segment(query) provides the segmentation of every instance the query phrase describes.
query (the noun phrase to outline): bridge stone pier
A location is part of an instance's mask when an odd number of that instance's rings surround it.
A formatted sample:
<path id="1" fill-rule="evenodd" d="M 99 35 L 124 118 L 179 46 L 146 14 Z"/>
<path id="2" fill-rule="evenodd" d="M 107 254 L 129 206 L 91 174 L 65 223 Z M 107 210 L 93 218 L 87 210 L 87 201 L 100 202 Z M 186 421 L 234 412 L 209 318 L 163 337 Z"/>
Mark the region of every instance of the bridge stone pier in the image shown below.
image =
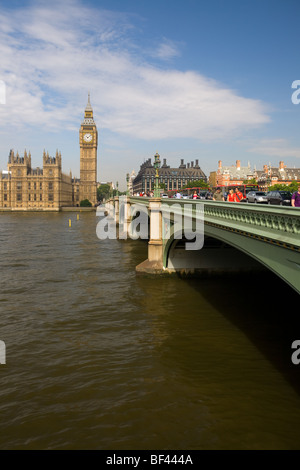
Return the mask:
<path id="1" fill-rule="evenodd" d="M 163 260 L 163 248 L 164 250 L 163 241 L 162 221 L 161 202 L 161 198 L 151 198 L 148 205 L 150 224 L 150 235 L 148 245 L 148 258 L 142 263 L 136 267 L 137 272 L 154 273 L 161 273 L 164 271 Z"/>
<path id="2" fill-rule="evenodd" d="M 201 201 L 135 197 L 121 197 L 107 202 L 106 210 L 119 226 L 119 238 L 138 238 L 137 223 L 140 211 L 147 213 L 148 231 L 148 255 L 146 260 L 136 267 L 137 273 L 156 274 L 166 274 L 177 273 L 195 275 L 225 275 L 234 272 L 254 272 L 268 269 L 274 272 L 300 294 L 300 208 L 273 206 L 211 201 Z"/>

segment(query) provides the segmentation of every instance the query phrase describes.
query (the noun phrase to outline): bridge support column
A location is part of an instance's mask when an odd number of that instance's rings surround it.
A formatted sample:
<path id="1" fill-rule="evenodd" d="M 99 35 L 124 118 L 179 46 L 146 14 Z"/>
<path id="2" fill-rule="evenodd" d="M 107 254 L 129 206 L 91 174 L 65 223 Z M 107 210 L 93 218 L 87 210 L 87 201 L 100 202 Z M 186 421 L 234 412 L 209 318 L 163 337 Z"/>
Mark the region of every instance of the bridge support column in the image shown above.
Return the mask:
<path id="1" fill-rule="evenodd" d="M 131 203 L 129 197 L 125 196 L 121 201 L 119 207 L 119 213 L 122 209 L 122 216 L 121 220 L 119 215 L 119 222 L 122 226 L 122 230 L 119 234 L 119 238 L 122 239 L 127 239 L 130 234 L 129 231 L 130 231 L 131 217 Z"/>
<path id="2" fill-rule="evenodd" d="M 110 200 L 106 201 L 105 206 L 106 212 L 109 217 L 114 217 L 114 200 L 112 199 L 108 199 Z"/>
<path id="3" fill-rule="evenodd" d="M 149 201 L 150 229 L 150 239 L 148 243 L 148 259 L 136 267 L 136 271 L 142 273 L 146 273 L 155 274 L 159 273 L 163 271 L 163 250 L 162 227 L 161 198 L 153 198 Z"/>
<path id="4" fill-rule="evenodd" d="M 120 197 L 116 196 L 114 198 L 114 216 L 116 224 L 119 224 L 119 198 Z"/>

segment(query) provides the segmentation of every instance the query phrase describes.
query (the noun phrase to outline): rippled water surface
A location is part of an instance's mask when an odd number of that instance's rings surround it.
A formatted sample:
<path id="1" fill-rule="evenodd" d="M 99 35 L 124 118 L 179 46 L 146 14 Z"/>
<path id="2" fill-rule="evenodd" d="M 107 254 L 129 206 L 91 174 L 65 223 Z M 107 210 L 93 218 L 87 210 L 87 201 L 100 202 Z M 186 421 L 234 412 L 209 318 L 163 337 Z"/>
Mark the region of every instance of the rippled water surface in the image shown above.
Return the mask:
<path id="1" fill-rule="evenodd" d="M 291 343 L 300 336 L 299 296 L 271 273 L 259 278 L 243 274 L 242 278 L 184 280 L 177 277 L 144 277 L 135 275 L 135 266 L 147 258 L 147 244 L 142 240 L 98 240 L 96 236 L 97 219 L 94 213 L 81 213 L 78 221 L 75 213 L 39 214 L 0 214 L 1 289 L 0 296 L 0 339 L 6 343 L 6 365 L 0 365 L 0 449 L 11 449 L 300 449 L 298 430 L 300 415 L 300 367 L 291 363 Z"/>

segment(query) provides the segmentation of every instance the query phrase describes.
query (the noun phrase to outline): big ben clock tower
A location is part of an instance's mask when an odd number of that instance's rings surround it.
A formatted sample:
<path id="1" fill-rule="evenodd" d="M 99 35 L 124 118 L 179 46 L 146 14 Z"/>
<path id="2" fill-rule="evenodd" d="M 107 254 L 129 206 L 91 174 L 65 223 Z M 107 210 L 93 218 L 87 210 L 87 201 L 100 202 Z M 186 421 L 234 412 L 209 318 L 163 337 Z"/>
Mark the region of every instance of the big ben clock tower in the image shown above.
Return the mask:
<path id="1" fill-rule="evenodd" d="M 96 125 L 93 118 L 93 110 L 90 101 L 90 94 L 88 94 L 88 102 L 85 111 L 84 119 L 81 125 L 79 133 L 80 149 L 80 201 L 87 199 L 91 202 L 93 206 L 97 203 L 97 156 L 98 134 Z"/>

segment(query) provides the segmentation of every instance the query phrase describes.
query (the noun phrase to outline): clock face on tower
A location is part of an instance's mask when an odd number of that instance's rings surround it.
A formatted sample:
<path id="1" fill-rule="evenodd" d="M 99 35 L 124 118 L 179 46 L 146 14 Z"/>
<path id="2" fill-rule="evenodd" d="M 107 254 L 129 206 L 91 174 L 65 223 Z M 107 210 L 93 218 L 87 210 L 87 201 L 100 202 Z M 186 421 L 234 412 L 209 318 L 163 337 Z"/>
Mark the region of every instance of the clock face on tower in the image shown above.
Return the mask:
<path id="1" fill-rule="evenodd" d="M 92 134 L 88 133 L 84 134 L 83 138 L 85 142 L 91 142 L 93 137 Z"/>

